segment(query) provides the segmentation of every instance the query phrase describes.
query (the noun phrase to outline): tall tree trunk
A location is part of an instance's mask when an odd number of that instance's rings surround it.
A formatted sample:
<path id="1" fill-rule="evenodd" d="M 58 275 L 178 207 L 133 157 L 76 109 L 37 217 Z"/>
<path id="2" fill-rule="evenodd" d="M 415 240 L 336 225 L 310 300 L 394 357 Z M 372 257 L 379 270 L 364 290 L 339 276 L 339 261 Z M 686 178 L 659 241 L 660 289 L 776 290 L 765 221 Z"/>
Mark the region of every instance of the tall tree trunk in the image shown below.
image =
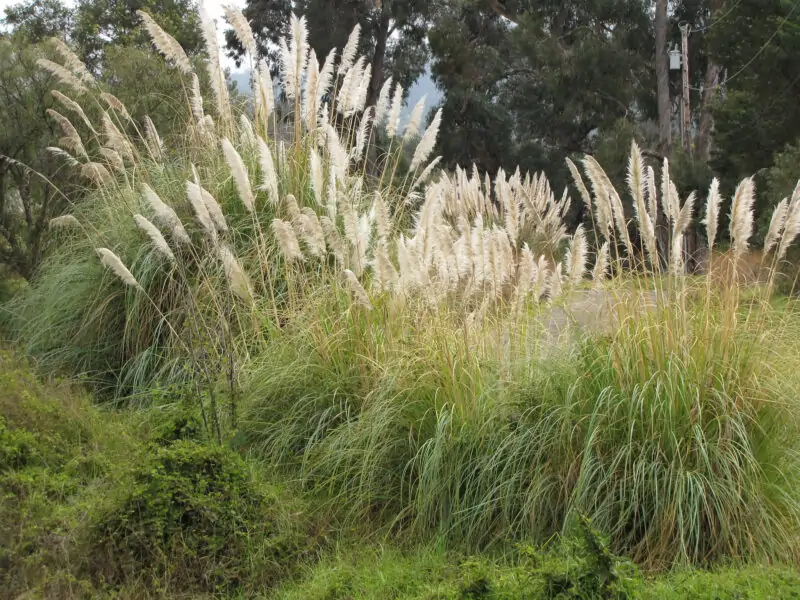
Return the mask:
<path id="1" fill-rule="evenodd" d="M 378 99 L 383 82 L 383 75 L 387 43 L 389 35 L 391 20 L 388 10 L 385 5 L 381 8 L 380 20 L 377 27 L 375 48 L 372 61 L 372 78 L 369 85 L 366 102 L 366 106 L 370 106 L 375 105 Z"/>
<path id="2" fill-rule="evenodd" d="M 713 57 L 707 51 L 707 65 L 704 79 L 702 103 L 697 145 L 697 154 L 699 159 L 705 162 L 709 160 L 712 143 L 713 120 L 712 105 L 718 88 L 721 66 L 715 62 Z M 725 0 L 710 0 L 709 5 L 710 10 L 709 21 L 713 23 Z"/>
<path id="3" fill-rule="evenodd" d="M 657 81 L 657 94 L 659 129 L 659 143 L 658 150 L 664 156 L 669 155 L 671 148 L 671 110 L 669 94 L 669 68 L 667 50 L 666 46 L 668 21 L 667 8 L 667 0 L 656 0 L 655 25 L 655 65 Z"/>

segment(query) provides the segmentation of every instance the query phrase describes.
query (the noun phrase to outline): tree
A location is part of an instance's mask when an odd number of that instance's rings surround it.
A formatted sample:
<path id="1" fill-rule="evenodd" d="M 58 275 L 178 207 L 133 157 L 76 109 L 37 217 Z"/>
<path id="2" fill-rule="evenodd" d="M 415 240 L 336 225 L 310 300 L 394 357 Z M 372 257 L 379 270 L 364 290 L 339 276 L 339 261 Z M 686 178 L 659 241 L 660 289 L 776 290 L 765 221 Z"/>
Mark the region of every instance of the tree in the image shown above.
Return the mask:
<path id="1" fill-rule="evenodd" d="M 65 207 L 65 194 L 70 195 L 75 189 L 74 173 L 45 148 L 57 143 L 58 136 L 52 121 L 45 112 L 53 103 L 50 90 L 57 84 L 49 75 L 36 66 L 36 60 L 46 54 L 41 46 L 32 44 L 22 37 L 14 36 L 0 40 L 0 114 L 0 262 L 24 278 L 30 278 L 41 259 L 50 218 L 59 214 Z"/>
<path id="2" fill-rule="evenodd" d="M 445 105 L 460 101 L 460 110 L 451 107 L 449 115 L 462 115 L 457 121 L 444 120 L 443 128 L 450 136 L 479 140 L 482 148 L 505 147 L 505 151 L 462 156 L 491 171 L 498 159 L 509 170 L 517 164 L 529 171 L 548 170 L 557 184 L 566 182 L 564 158 L 570 154 L 595 152 L 597 140 L 611 141 L 599 133 L 620 130 L 618 120 L 639 122 L 654 115 L 651 20 L 642 2 L 634 0 L 548 0 L 542 1 L 448 0 L 437 11 L 430 37 L 434 61 L 432 73 L 446 94 Z M 510 132 L 495 128 L 496 121 L 485 118 L 490 111 L 510 127 Z M 443 140 L 441 149 L 449 163 L 453 160 Z M 480 122 L 487 126 L 478 133 L 472 127 Z M 471 129 L 470 133 L 459 131 L 465 126 Z M 468 110 L 472 112 L 472 118 L 465 117 Z"/>
<path id="3" fill-rule="evenodd" d="M 333 47 L 341 51 L 356 24 L 361 25 L 361 42 L 358 53 L 367 57 L 371 65 L 373 75 L 367 98 L 367 105 L 374 104 L 384 81 L 390 76 L 406 89 L 423 73 L 429 56 L 426 40 L 428 21 L 432 3 L 427 0 L 303 0 L 292 2 L 285 0 L 248 0 L 243 13 L 252 25 L 261 56 L 269 58 L 273 66 L 277 64 L 274 48 L 280 38 L 289 36 L 288 24 L 291 12 L 306 17 L 309 30 L 309 42 L 322 61 Z M 241 63 L 244 51 L 231 30 L 226 35 L 228 54 Z"/>
<path id="4" fill-rule="evenodd" d="M 106 49 L 113 46 L 132 45 L 149 48 L 151 44 L 150 38 L 143 29 L 136 11 L 143 10 L 149 13 L 165 31 L 172 35 L 181 45 L 188 54 L 196 53 L 204 48 L 199 23 L 195 0 L 78 0 L 75 12 L 75 24 L 72 34 L 72 39 L 80 49 L 82 59 L 93 69 L 100 66 Z"/>
<path id="5" fill-rule="evenodd" d="M 54 36 L 60 36 L 71 29 L 73 22 L 73 12 L 58 0 L 30 0 L 6 7 L 3 22 L 14 30 L 18 34 L 16 39 L 23 39 L 35 43 Z"/>
<path id="6" fill-rule="evenodd" d="M 668 19 L 667 0 L 656 0 L 655 25 L 655 65 L 657 84 L 657 97 L 659 128 L 659 152 L 666 156 L 671 151 L 671 133 L 672 129 L 671 120 L 671 111 L 669 87 L 669 69 L 667 51 Z"/>

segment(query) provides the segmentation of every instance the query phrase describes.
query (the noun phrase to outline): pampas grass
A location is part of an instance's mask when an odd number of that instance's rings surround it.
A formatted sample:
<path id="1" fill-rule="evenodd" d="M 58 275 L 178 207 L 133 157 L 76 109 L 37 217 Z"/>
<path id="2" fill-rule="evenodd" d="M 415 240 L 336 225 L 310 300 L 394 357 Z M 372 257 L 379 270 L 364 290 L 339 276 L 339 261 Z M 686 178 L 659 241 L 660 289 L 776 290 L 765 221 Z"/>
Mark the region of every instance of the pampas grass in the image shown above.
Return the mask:
<path id="1" fill-rule="evenodd" d="M 372 307 L 368 295 L 356 276 L 354 272 L 349 269 L 344 269 L 343 274 L 349 290 L 355 303 L 359 306 L 371 311 Z"/>
<path id="2" fill-rule="evenodd" d="M 734 264 L 747 251 L 749 239 L 752 235 L 754 221 L 753 206 L 755 199 L 754 181 L 751 177 L 743 180 L 737 187 L 732 204 L 729 228 L 734 259 Z"/>
<path id="3" fill-rule="evenodd" d="M 305 258 L 301 250 L 294 230 L 292 224 L 277 218 L 272 220 L 272 228 L 282 254 L 287 263 L 298 262 L 303 262 Z"/>
<path id="4" fill-rule="evenodd" d="M 719 217 L 719 209 L 722 199 L 719 190 L 719 181 L 714 177 L 710 186 L 703 223 L 706 227 L 707 240 L 710 252 L 716 241 L 717 230 Z"/>
<path id="5" fill-rule="evenodd" d="M 257 142 L 259 161 L 262 173 L 262 184 L 259 189 L 266 191 L 268 196 L 269 201 L 273 204 L 277 204 L 279 200 L 278 178 L 272 154 L 266 142 L 261 137 L 257 137 Z M 312 173 L 313 171 L 313 158 L 312 160 Z"/>
<path id="6" fill-rule="evenodd" d="M 135 214 L 133 218 L 136 224 L 150 239 L 155 249 L 172 263 L 176 262 L 175 256 L 161 232 L 146 218 L 139 214 Z"/>
<path id="7" fill-rule="evenodd" d="M 145 197 L 156 217 L 162 224 L 170 230 L 175 241 L 181 244 L 187 245 L 191 244 L 191 240 L 178 216 L 172 208 L 163 202 L 153 189 L 148 184 L 142 183 L 142 190 Z"/>
<path id="8" fill-rule="evenodd" d="M 79 221 L 75 216 L 70 214 L 66 214 L 58 217 L 53 218 L 49 220 L 48 225 L 51 229 L 77 227 L 79 228 L 81 225 Z"/>
<path id="9" fill-rule="evenodd" d="M 117 255 L 107 248 L 96 248 L 96 252 L 100 258 L 103 265 L 114 273 L 121 282 L 142 291 L 142 288 L 135 278 Z"/>
<path id="10" fill-rule="evenodd" d="M 167 60 L 172 62 L 182 72 L 188 75 L 192 73 L 192 67 L 187 55 L 178 42 L 169 34 L 164 31 L 154 20 L 149 14 L 141 10 L 137 10 L 136 13 L 142 20 L 144 26 L 151 38 L 156 48 Z"/>
<path id="11" fill-rule="evenodd" d="M 249 55 L 251 60 L 254 61 L 258 58 L 258 51 L 251 27 L 240 10 L 232 6 L 225 5 L 222 7 L 225 16 L 229 23 L 232 27 L 236 37 Z"/>
<path id="12" fill-rule="evenodd" d="M 253 303 L 254 296 L 249 279 L 241 265 L 229 248 L 224 245 L 218 245 L 218 251 L 229 285 L 230 290 L 240 299 L 249 304 Z"/>
<path id="13" fill-rule="evenodd" d="M 235 183 L 237 191 L 242 202 L 248 212 L 253 213 L 255 202 L 248 174 L 242 158 L 227 138 L 223 138 L 221 142 L 223 153 Z"/>
<path id="14" fill-rule="evenodd" d="M 68 118 L 53 109 L 47 109 L 45 113 L 57 122 L 64 135 L 59 140 L 59 144 L 69 151 L 82 157 L 88 161 L 89 158 L 79 134 Z"/>
<path id="15" fill-rule="evenodd" d="M 410 166 L 410 170 L 414 171 L 429 158 L 435 147 L 438 136 L 441 123 L 441 109 L 438 109 L 429 125 L 422 136 L 414 152 Z"/>
<path id="16" fill-rule="evenodd" d="M 83 94 L 88 91 L 83 82 L 75 75 L 71 71 L 56 63 L 47 59 L 41 58 L 37 60 L 37 66 L 47 71 L 57 79 L 61 83 L 79 94 Z"/>

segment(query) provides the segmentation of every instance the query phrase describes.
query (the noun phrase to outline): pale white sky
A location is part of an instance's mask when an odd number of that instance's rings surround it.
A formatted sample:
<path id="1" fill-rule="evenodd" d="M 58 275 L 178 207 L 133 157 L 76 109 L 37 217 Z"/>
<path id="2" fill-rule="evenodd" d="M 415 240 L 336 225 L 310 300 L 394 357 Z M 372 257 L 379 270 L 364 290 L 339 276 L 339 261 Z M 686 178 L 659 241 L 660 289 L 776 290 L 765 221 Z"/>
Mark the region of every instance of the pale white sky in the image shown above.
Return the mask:
<path id="1" fill-rule="evenodd" d="M 218 33 L 220 44 L 224 44 L 224 37 L 223 32 L 228 27 L 224 21 L 222 8 L 223 4 L 228 5 L 233 5 L 243 9 L 246 0 L 205 0 L 204 3 L 207 10 L 211 16 L 217 23 Z M 0 0 L 0 18 L 4 13 L 5 8 L 12 5 L 17 4 L 20 0 Z M 235 64 L 224 57 L 225 66 L 229 66 L 233 72 L 237 70 Z M 74 5 L 74 0 L 62 0 L 66 5 Z"/>

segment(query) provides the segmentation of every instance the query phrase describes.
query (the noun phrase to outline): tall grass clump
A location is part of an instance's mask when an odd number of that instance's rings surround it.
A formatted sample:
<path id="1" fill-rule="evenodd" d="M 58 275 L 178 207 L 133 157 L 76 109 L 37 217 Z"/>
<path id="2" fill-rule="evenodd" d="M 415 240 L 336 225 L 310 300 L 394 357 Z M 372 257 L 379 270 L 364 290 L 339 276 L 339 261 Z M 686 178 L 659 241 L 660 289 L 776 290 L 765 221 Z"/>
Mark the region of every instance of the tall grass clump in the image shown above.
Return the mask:
<path id="1" fill-rule="evenodd" d="M 404 92 L 388 80 L 375 107 L 364 107 L 371 72 L 367 60 L 356 56 L 358 29 L 344 48 L 321 61 L 308 46 L 305 20 L 292 18 L 292 39 L 281 41 L 279 71 L 286 104 L 277 103 L 269 65 L 255 59 L 253 106 L 232 107 L 222 73 L 213 22 L 203 17 L 212 97 L 201 98 L 198 77 L 172 42 L 143 17 L 156 45 L 183 77 L 192 117 L 182 136 L 164 142 L 150 123 L 132 124 L 116 102 L 83 134 L 62 115 L 53 116 L 65 134 L 59 154 L 86 175 L 96 191 L 72 213 L 57 249 L 28 290 L 7 307 L 13 331 L 48 368 L 86 374 L 118 397 L 140 400 L 154 384 L 177 383 L 192 391 L 206 427 L 219 441 L 236 429 L 265 462 L 292 475 L 352 520 L 372 519 L 399 530 L 479 547 L 518 538 L 544 541 L 585 514 L 608 534 L 613 548 L 652 568 L 733 558 L 792 559 L 800 521 L 797 492 L 796 315 L 771 307 L 776 273 L 800 229 L 800 187 L 775 210 L 756 284 L 739 276 L 738 267 L 749 258 L 755 191 L 751 177 L 740 183 L 730 203 L 730 278 L 687 276 L 683 241 L 695 217 L 703 212 L 709 249 L 717 243 L 719 214 L 728 205 L 713 182 L 703 209 L 696 193 L 681 199 L 665 161 L 658 174 L 632 145 L 625 201 L 593 157 L 568 165 L 588 218 L 572 232 L 563 223 L 571 204 L 569 190 L 558 196 L 543 174 L 481 173 L 475 168 L 441 172 L 432 156 L 441 124 L 439 112 L 421 132 L 421 105 L 404 128 L 399 121 Z M 251 45 L 243 17 L 228 14 L 245 49 Z M 96 84 L 80 80 L 82 102 L 93 102 Z M 655 233 L 666 222 L 666 245 Z"/>

